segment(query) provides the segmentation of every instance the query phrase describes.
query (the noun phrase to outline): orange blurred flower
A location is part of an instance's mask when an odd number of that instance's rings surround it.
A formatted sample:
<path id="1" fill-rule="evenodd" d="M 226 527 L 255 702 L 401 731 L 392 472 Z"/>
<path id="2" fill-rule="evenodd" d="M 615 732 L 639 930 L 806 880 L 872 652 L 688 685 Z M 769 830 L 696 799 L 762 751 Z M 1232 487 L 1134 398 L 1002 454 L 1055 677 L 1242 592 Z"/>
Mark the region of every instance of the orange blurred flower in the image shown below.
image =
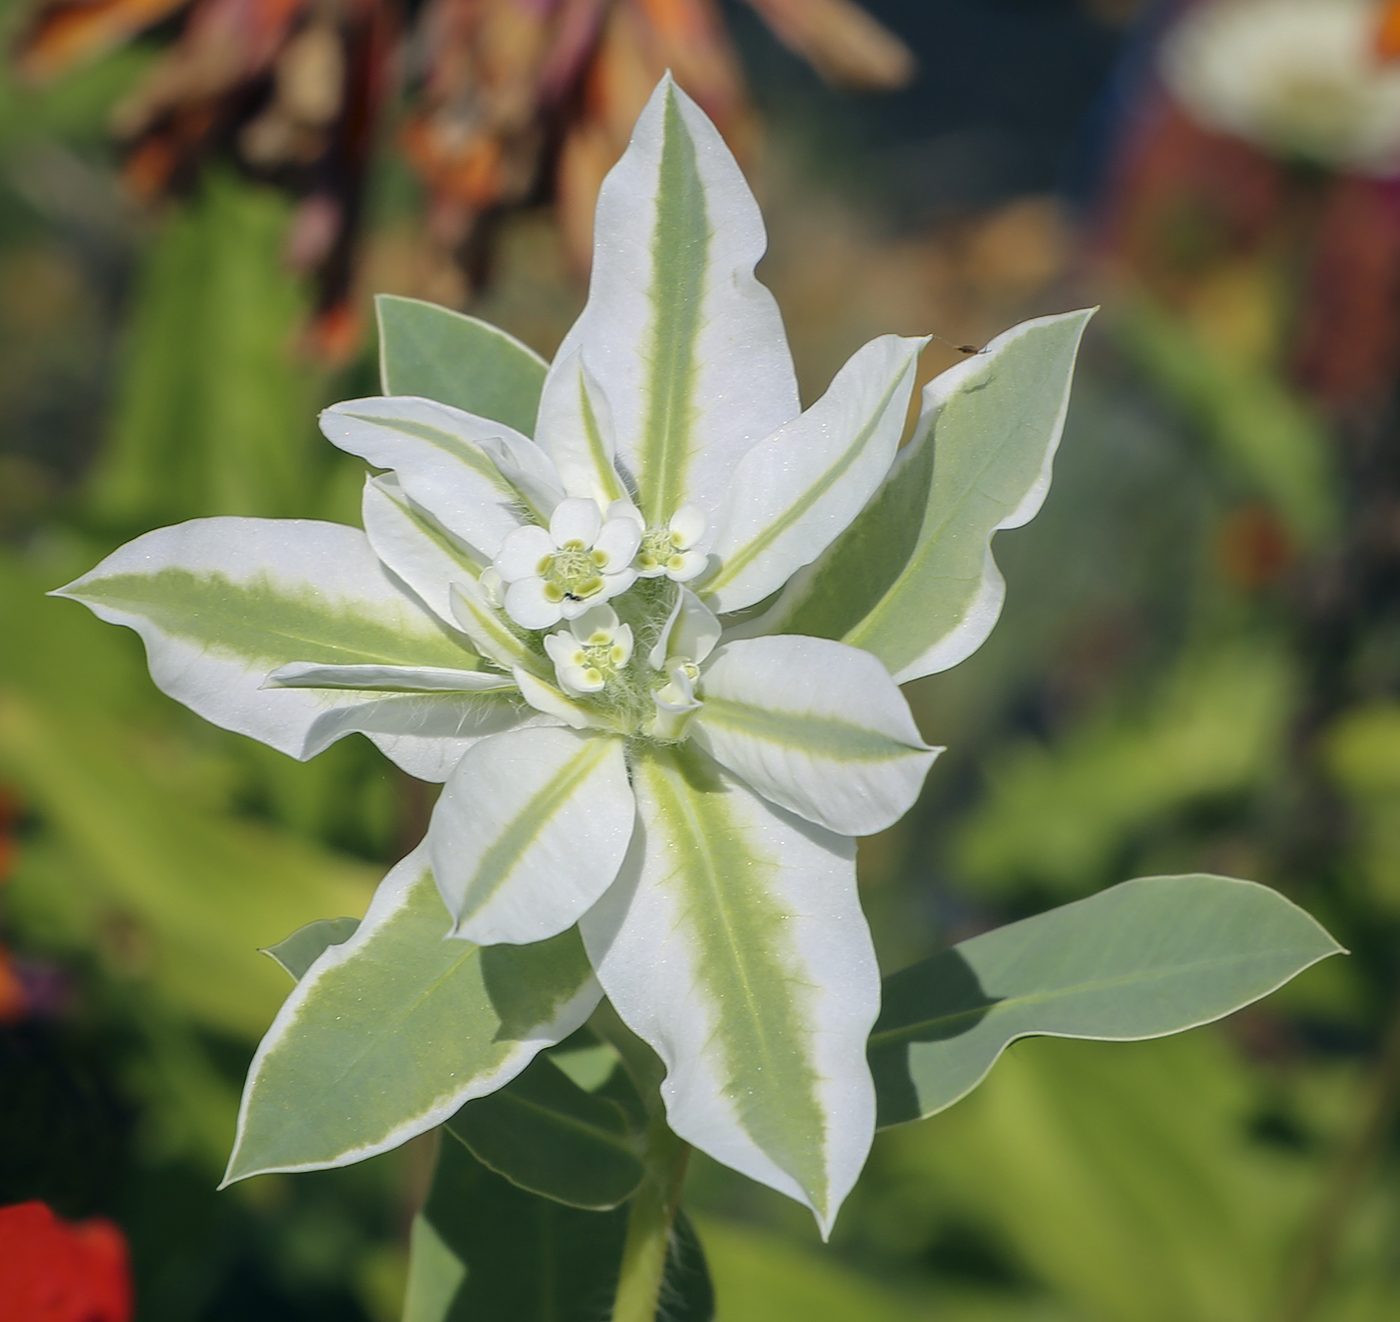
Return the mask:
<path id="1" fill-rule="evenodd" d="M 0 1208 L 0 1322 L 132 1322 L 133 1302 L 126 1244 L 120 1229 L 102 1217 L 73 1223 L 60 1220 L 46 1204 L 36 1201 Z"/>

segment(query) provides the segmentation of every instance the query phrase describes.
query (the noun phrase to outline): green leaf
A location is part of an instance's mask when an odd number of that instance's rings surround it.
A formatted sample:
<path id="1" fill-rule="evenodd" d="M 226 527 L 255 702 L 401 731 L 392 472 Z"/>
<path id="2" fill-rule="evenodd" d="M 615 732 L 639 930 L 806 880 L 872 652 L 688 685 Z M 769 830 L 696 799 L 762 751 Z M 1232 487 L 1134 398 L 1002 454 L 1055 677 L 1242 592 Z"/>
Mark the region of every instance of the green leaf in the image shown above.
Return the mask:
<path id="1" fill-rule="evenodd" d="M 1099 894 L 964 941 L 885 980 L 881 1015 L 870 1038 L 869 1057 L 879 1100 L 879 1124 L 889 1126 L 933 1114 L 959 1100 L 984 1078 L 1003 1049 L 1019 1037 L 1042 1035 L 1124 1041 L 1163 1036 L 1215 1020 L 1271 992 L 1310 965 L 1343 949 L 1306 913 L 1274 891 L 1251 882 L 1196 874 L 1128 881 Z"/>
<path id="2" fill-rule="evenodd" d="M 837 638 L 876 654 L 900 683 L 954 666 L 982 644 L 998 617 L 1005 587 L 988 547 L 997 530 L 1021 526 L 1037 513 L 1050 483 L 1050 466 L 1062 431 L 1077 348 L 1091 310 L 1026 321 L 991 342 L 981 353 L 947 371 L 925 387 L 919 429 L 886 483 L 851 525 L 808 569 L 797 574 L 764 620 L 764 631 Z"/>
<path id="3" fill-rule="evenodd" d="M 596 1003 L 598 994 L 576 931 L 534 945 L 481 947 L 444 937 L 449 921 L 421 846 L 387 875 L 356 933 L 344 943 L 327 947 L 287 999 L 257 1051 L 249 1073 L 226 1182 L 271 1170 L 299 1170 L 344 1165 L 387 1150 L 440 1123 L 468 1100 L 494 1090 L 518 1073 L 540 1049 L 575 1030 Z"/>
<path id="4" fill-rule="evenodd" d="M 610 1315 L 627 1227 L 627 1210 L 585 1211 L 528 1192 L 497 1175 L 475 1159 L 462 1143 L 443 1142 L 432 1188 L 412 1230 L 408 1289 L 403 1322 L 595 1322 Z M 714 1314 L 713 1294 L 699 1241 L 682 1213 L 675 1225 L 657 1317 L 668 1322 L 710 1322 Z"/>
<path id="5" fill-rule="evenodd" d="M 547 365 L 539 355 L 506 332 L 470 316 L 420 300 L 382 294 L 375 299 L 379 328 L 382 389 L 386 395 L 423 396 L 505 424 L 528 436 L 532 435 Z"/>
<path id="6" fill-rule="evenodd" d="M 332 919 L 319 919 L 305 925 L 274 945 L 263 949 L 261 953 L 266 954 L 295 980 L 299 981 L 328 946 L 341 944 L 352 936 L 359 925 L 359 919 L 343 917 Z"/>
<path id="7" fill-rule="evenodd" d="M 635 1191 L 643 1175 L 639 1144 L 623 1108 L 619 1103 L 583 1090 L 547 1057 L 539 1056 L 512 1081 L 493 1094 L 467 1103 L 445 1124 L 448 1132 L 467 1146 L 480 1161 L 521 1188 L 584 1210 L 605 1210 L 619 1205 Z"/>

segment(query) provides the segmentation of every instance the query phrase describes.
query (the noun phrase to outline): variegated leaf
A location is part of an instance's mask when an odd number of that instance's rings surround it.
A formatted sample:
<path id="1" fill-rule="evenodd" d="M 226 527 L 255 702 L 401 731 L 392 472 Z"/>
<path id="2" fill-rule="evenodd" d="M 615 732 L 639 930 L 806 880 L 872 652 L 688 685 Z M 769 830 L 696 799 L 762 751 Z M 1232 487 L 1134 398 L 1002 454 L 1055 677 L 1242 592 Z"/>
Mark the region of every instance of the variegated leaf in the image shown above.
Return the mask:
<path id="1" fill-rule="evenodd" d="M 529 439 L 500 424 L 427 399 L 395 396 L 373 397 L 336 404 L 321 414 L 321 429 L 332 443 L 378 468 L 392 469 L 405 495 L 476 552 L 476 559 L 487 562 L 494 557 L 505 536 L 530 518 L 546 523 L 552 509 L 550 489 L 558 484 L 548 459 Z M 511 473 L 502 472 L 502 460 L 510 460 Z"/>
<path id="2" fill-rule="evenodd" d="M 538 941 L 573 925 L 616 876 L 632 832 L 635 813 L 621 740 L 557 728 L 520 730 L 479 743 L 464 756 L 434 808 L 429 835 L 430 852 L 440 891 L 457 923 L 454 934 L 485 944 Z"/>
<path id="3" fill-rule="evenodd" d="M 735 161 L 712 124 L 667 74 L 637 121 L 628 150 L 607 177 L 600 191 L 589 302 L 561 346 L 553 372 L 562 373 L 580 348 L 610 404 L 620 465 L 634 482 L 647 522 L 664 525 L 683 504 L 695 503 L 714 517 L 737 462 L 750 447 L 800 412 L 796 384 L 778 309 L 771 295 L 751 274 L 767 243 L 760 213 Z"/>
<path id="4" fill-rule="evenodd" d="M 491 702 L 488 695 L 434 695 L 430 722 L 422 706 L 385 706 L 380 693 L 263 686 L 269 673 L 291 663 L 333 666 L 400 666 L 480 671 L 482 662 L 462 636 L 438 621 L 386 574 L 360 531 L 340 525 L 307 521 L 215 517 L 148 533 L 114 552 L 95 569 L 57 593 L 82 602 L 102 619 L 134 628 L 145 640 L 152 676 L 161 689 L 216 724 L 249 735 L 296 757 L 307 758 L 341 736 L 359 730 L 393 739 L 451 727 L 459 735 L 479 735 L 476 724 L 514 724 L 515 708 Z"/>
<path id="5" fill-rule="evenodd" d="M 928 340 L 883 336 L 866 345 L 849 360 L 818 403 L 748 451 L 735 470 L 710 548 L 720 567 L 699 589 L 710 605 L 720 614 L 745 608 L 775 592 L 797 569 L 815 559 L 857 514 L 888 473 L 903 429 L 918 356 Z"/>
<path id="6" fill-rule="evenodd" d="M 703 700 L 687 731 L 720 762 L 766 798 L 841 835 L 867 835 L 888 827 L 912 806 L 937 751 L 923 742 L 902 694 L 875 657 L 832 640 L 792 636 L 774 636 L 727 643 L 715 653 L 704 670 Z"/>
<path id="7" fill-rule="evenodd" d="M 951 667 L 978 649 L 1000 614 L 1005 587 L 989 546 L 995 531 L 1021 526 L 1034 516 L 1045 497 L 1068 406 L 1069 389 L 1080 339 L 1091 310 L 1029 320 L 997 337 L 983 351 L 939 376 L 925 387 L 919 427 L 887 482 L 840 538 L 789 583 L 773 608 L 744 632 L 786 632 L 841 639 L 876 654 L 900 683 Z"/>
<path id="8" fill-rule="evenodd" d="M 878 977 L 868 930 L 856 897 L 853 842 L 778 809 L 734 780 L 702 752 L 685 745 L 642 752 L 632 762 L 639 823 L 619 879 L 579 924 L 600 982 L 627 1025 L 655 1049 L 668 1068 L 662 1089 L 672 1130 L 714 1158 L 811 1206 L 825 1234 L 864 1162 L 874 1127 L 874 1094 L 863 1052 L 878 1006 Z"/>
<path id="9" fill-rule="evenodd" d="M 305 1170 L 345 1165 L 388 1150 L 444 1121 L 466 1101 L 493 1091 L 519 1073 L 541 1048 L 568 1036 L 591 1013 L 600 995 L 575 931 L 535 945 L 484 948 L 444 938 L 449 924 L 422 845 L 387 874 L 354 936 L 321 952 L 283 1005 L 255 1054 L 244 1093 L 225 1183 L 263 1172 Z"/>

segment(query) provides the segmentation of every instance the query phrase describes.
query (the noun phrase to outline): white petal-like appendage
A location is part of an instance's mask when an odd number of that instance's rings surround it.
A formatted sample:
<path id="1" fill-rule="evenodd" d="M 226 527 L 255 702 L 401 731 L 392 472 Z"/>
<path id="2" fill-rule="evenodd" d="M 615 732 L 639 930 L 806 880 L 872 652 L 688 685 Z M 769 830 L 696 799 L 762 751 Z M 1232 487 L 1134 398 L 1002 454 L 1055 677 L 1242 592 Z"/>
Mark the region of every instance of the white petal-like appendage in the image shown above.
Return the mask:
<path id="1" fill-rule="evenodd" d="M 321 414 L 321 430 L 333 444 L 379 468 L 392 469 L 409 497 L 488 561 L 495 556 L 503 538 L 523 521 L 518 507 L 531 504 L 519 487 L 503 474 L 486 445 L 494 439 L 515 450 L 533 446 L 533 442 L 503 425 L 436 402 L 415 397 L 390 396 L 359 399 L 334 405 Z M 549 510 L 536 511 L 538 518 L 547 518 Z"/>
<path id="2" fill-rule="evenodd" d="M 326 745 L 317 731 L 333 712 L 339 735 L 358 728 L 345 710 L 383 699 L 379 693 L 262 687 L 268 674 L 286 664 L 379 665 L 473 669 L 482 663 L 384 569 L 361 531 L 332 523 L 223 517 L 198 520 L 149 533 L 127 544 L 58 594 L 80 600 L 102 619 L 131 627 L 143 637 L 156 686 L 215 724 L 251 736 L 297 758 L 309 757 Z"/>
<path id="3" fill-rule="evenodd" d="M 841 834 L 868 835 L 891 825 L 913 805 L 937 751 L 923 742 L 902 693 L 876 658 L 858 649 L 826 639 L 781 635 L 732 642 L 717 649 L 703 672 L 701 694 L 703 705 L 690 724 L 689 734 L 725 766 L 770 800 Z"/>
<path id="4" fill-rule="evenodd" d="M 455 581 L 477 578 L 482 569 L 471 553 L 406 496 L 396 478 L 388 474 L 367 479 L 362 501 L 362 521 L 371 546 L 385 567 L 403 581 L 430 609 L 454 628 L 459 627 L 451 608 L 450 587 Z"/>
<path id="5" fill-rule="evenodd" d="M 527 577 L 538 576 L 541 572 L 541 563 L 555 551 L 555 543 L 548 530 L 537 525 L 527 524 L 513 530 L 503 541 L 493 565 L 508 583 Z"/>
<path id="6" fill-rule="evenodd" d="M 611 408 L 619 465 L 631 477 L 648 523 L 664 525 L 680 506 L 692 502 L 711 515 L 717 511 L 736 463 L 749 448 L 800 411 L 795 378 L 777 304 L 752 273 L 767 244 L 760 212 L 736 163 L 714 126 L 668 75 L 658 86 L 634 128 L 630 146 L 602 184 L 596 217 L 593 264 L 588 304 L 560 347 L 558 362 L 581 349 Z"/>
<path id="7" fill-rule="evenodd" d="M 699 751 L 685 746 L 642 754 L 632 765 L 639 823 L 619 879 L 579 924 L 598 978 L 623 1020 L 657 1051 L 669 1070 L 661 1088 L 671 1129 L 708 1155 L 811 1206 L 825 1233 L 863 1165 L 873 1133 L 875 1099 L 864 1050 L 879 1004 L 879 979 L 870 938 L 856 895 L 853 842 L 777 809 L 732 779 Z"/>
<path id="8" fill-rule="evenodd" d="M 594 544 L 594 550 L 607 557 L 599 569 L 606 573 L 619 572 L 629 566 L 639 547 L 642 535 L 642 528 L 630 518 L 613 518 L 604 523 Z"/>
<path id="9" fill-rule="evenodd" d="M 821 400 L 749 451 L 736 468 L 710 546 L 719 568 L 699 589 L 719 614 L 750 606 L 777 590 L 797 569 L 813 560 L 852 521 L 885 477 L 894 459 L 905 421 L 918 357 L 927 340 L 886 335 L 868 343 L 844 365 Z"/>
<path id="10" fill-rule="evenodd" d="M 596 501 L 590 498 L 572 498 L 564 499 L 557 507 L 550 518 L 549 534 L 555 546 L 562 547 L 573 540 L 588 548 L 592 547 L 602 528 L 602 513 Z"/>
<path id="11" fill-rule="evenodd" d="M 505 596 L 505 608 L 510 618 L 525 629 L 540 630 L 550 628 L 565 617 L 565 602 L 555 601 L 547 595 L 545 581 L 537 576 L 520 579 L 510 584 Z"/>
<path id="12" fill-rule="evenodd" d="M 610 406 L 601 388 L 588 372 L 581 353 L 577 351 L 555 359 L 543 387 L 535 433 L 536 443 L 551 457 L 567 495 L 594 499 L 602 509 L 628 496 L 614 468 L 615 444 Z"/>
<path id="13" fill-rule="evenodd" d="M 502 943 L 521 944 L 544 939 L 572 926 L 616 877 L 633 830 L 635 812 L 621 739 L 554 729 L 531 729 L 485 740 L 470 750 L 446 784 L 433 812 L 428 839 L 434 874 L 448 909 L 458 920 L 455 934 L 483 945 Z"/>

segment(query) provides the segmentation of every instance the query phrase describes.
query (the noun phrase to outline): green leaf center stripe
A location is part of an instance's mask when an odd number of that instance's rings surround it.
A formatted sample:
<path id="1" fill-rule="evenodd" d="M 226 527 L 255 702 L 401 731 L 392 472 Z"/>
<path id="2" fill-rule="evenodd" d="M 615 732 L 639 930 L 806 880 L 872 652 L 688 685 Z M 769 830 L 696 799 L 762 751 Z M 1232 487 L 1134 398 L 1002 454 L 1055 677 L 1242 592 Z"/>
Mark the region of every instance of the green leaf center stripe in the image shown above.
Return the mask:
<path id="1" fill-rule="evenodd" d="M 1119 988 L 1189 980 L 1197 975 L 1224 968 L 1237 968 L 1252 964 L 1277 964 L 1290 952 L 1274 949 L 1264 954 L 1224 956 L 1174 964 L 1169 968 L 1147 974 L 1131 974 L 1071 983 L 1037 992 L 1018 994 L 994 999 L 993 1003 L 942 1015 L 932 1016 L 871 1034 L 869 1045 L 871 1050 L 921 1038 L 925 1032 L 966 1022 L 974 1023 L 1018 1009 L 1074 996 L 1110 991 Z M 1311 957 L 1312 953 L 1300 947 L 1299 953 Z"/>
<path id="2" fill-rule="evenodd" d="M 522 862 L 527 851 L 557 814 L 573 797 L 602 761 L 614 751 L 614 741 L 605 737 L 592 737 L 582 741 L 579 752 L 565 762 L 533 796 L 529 798 L 500 834 L 483 852 L 478 867 L 468 883 L 466 893 L 471 904 L 479 905 L 505 885 Z"/>
<path id="3" fill-rule="evenodd" d="M 712 592 L 733 579 L 756 559 L 767 553 L 771 546 L 793 526 L 801 521 L 830 490 L 841 481 L 858 458 L 885 414 L 903 378 L 903 371 L 888 388 L 866 422 L 849 445 L 823 474 L 782 514 L 745 545 L 729 556 L 713 580 L 705 585 L 705 591 Z"/>
<path id="4" fill-rule="evenodd" d="M 741 734 L 784 747 L 805 756 L 855 762 L 887 762 L 924 750 L 901 742 L 877 731 L 819 713 L 777 710 L 707 695 L 699 714 L 702 724 L 722 726 Z"/>
<path id="5" fill-rule="evenodd" d="M 765 883 L 778 873 L 778 863 L 757 846 L 730 807 L 723 786 L 691 756 L 678 752 L 657 753 L 647 767 L 659 818 L 668 836 L 668 855 L 686 930 L 694 936 L 694 967 L 713 1019 L 712 1039 L 721 1056 L 725 1088 L 742 1125 L 761 1148 L 803 1185 L 824 1215 L 824 1144 L 812 1140 L 826 1131 L 826 1118 L 819 1096 L 819 1077 L 803 1048 L 811 1029 L 804 1009 L 816 990 L 785 948 L 784 933 L 788 918 Z"/>
<path id="6" fill-rule="evenodd" d="M 425 871 L 405 897 L 404 908 L 409 911 L 411 930 L 397 930 L 392 922 L 379 929 L 356 952 L 356 960 L 328 969 L 323 977 L 332 978 L 352 976 L 364 982 L 374 965 L 387 969 L 391 978 L 400 981 L 399 966 L 406 949 L 411 948 L 413 936 L 420 942 L 428 938 L 423 919 L 426 914 L 435 916 L 431 937 L 437 945 L 445 945 L 443 923 L 435 921 L 438 913 L 446 920 L 431 871 Z M 382 1031 L 378 1039 L 365 1032 L 356 1034 L 353 1049 L 337 1052 L 334 1065 L 326 1064 L 326 1072 L 316 1080 L 327 1094 L 353 1075 L 364 1059 L 378 1049 L 380 1040 L 406 1028 L 416 1012 L 431 1002 L 440 989 L 461 976 L 462 969 L 481 958 L 482 948 L 470 943 L 454 942 L 464 947 L 461 955 L 450 962 L 430 981 L 423 983 L 415 996 L 399 1003 L 381 1022 Z M 439 1098 L 453 1092 L 459 1083 L 448 1075 L 438 1093 Z M 374 952 L 376 946 L 384 947 L 391 958 L 377 961 Z M 302 1009 L 314 1012 L 314 1002 L 310 996 Z M 431 888 L 432 895 L 417 896 L 425 888 Z M 501 1056 L 508 1054 L 508 1045 L 503 1045 Z M 313 998 L 319 986 L 311 987 Z M 399 1117 L 400 1123 L 414 1117 Z"/>
<path id="7" fill-rule="evenodd" d="M 388 431 L 396 432 L 422 440 L 465 464 L 488 480 L 510 503 L 519 504 L 522 499 L 521 493 L 499 470 L 489 456 L 479 448 L 448 432 L 411 419 L 360 414 L 347 409 L 340 409 L 342 415 Z"/>
<path id="8" fill-rule="evenodd" d="M 427 517 L 403 498 L 385 492 L 389 498 L 422 535 L 473 578 L 479 578 L 482 568 L 467 551 L 433 520 Z"/>
<path id="9" fill-rule="evenodd" d="M 265 573 L 239 583 L 218 572 L 200 573 L 169 566 L 152 574 L 126 574 L 91 580 L 72 596 L 129 611 L 150 621 L 171 637 L 183 638 L 250 663 L 274 664 L 293 661 L 340 664 L 431 665 L 464 669 L 481 668 L 479 659 L 425 615 L 422 632 L 407 633 L 400 627 L 357 611 L 351 603 L 333 601 L 310 586 L 280 583 Z"/>
<path id="10" fill-rule="evenodd" d="M 1007 513 L 1016 506 L 982 489 L 982 479 L 1004 456 L 1017 439 L 1002 426 L 993 425 L 987 429 L 986 435 L 998 438 L 999 443 L 985 447 L 981 462 L 974 467 L 959 490 L 943 502 L 944 512 L 941 518 L 926 522 L 921 529 L 916 546 L 904 568 L 886 594 L 842 640 L 858 647 L 883 627 L 890 611 L 907 609 L 906 594 L 898 590 L 922 571 L 923 562 L 941 544 L 944 534 L 958 517 L 970 496 L 976 492 Z M 943 408 L 954 412 L 975 392 L 994 387 L 997 374 L 996 366 L 990 366 L 985 373 L 964 383 L 960 391 L 946 402 Z M 936 486 L 940 478 L 937 466 L 937 427 L 941 417 L 934 422 L 924 443 L 934 448 L 934 468 L 932 482 Z M 971 566 L 967 581 L 979 581 L 982 571 L 982 561 L 980 557 Z M 894 658 L 885 654 L 885 649 L 879 653 L 891 669 L 897 669 Z M 906 660 L 918 655 L 920 649 L 906 647 Z M 985 533 L 989 539 L 995 525 L 989 524 Z M 1069 380 L 1067 374 L 1064 388 L 1068 390 Z M 1069 359 L 1072 366 L 1074 356 L 1071 352 Z"/>
<path id="11" fill-rule="evenodd" d="M 623 499 L 625 494 L 617 478 L 613 464 L 605 446 L 601 430 L 581 366 L 578 375 L 578 386 L 580 397 L 580 411 L 585 433 L 586 444 L 599 482 L 609 501 Z"/>
<path id="12" fill-rule="evenodd" d="M 648 364 L 647 405 L 637 474 L 643 512 L 650 523 L 664 523 L 683 502 L 686 471 L 690 461 L 697 370 L 695 350 L 699 332 L 712 233 L 693 143 L 683 123 L 674 95 L 667 98 L 651 255 L 651 283 L 647 294 L 653 310 L 650 332 L 644 353 Z"/>

